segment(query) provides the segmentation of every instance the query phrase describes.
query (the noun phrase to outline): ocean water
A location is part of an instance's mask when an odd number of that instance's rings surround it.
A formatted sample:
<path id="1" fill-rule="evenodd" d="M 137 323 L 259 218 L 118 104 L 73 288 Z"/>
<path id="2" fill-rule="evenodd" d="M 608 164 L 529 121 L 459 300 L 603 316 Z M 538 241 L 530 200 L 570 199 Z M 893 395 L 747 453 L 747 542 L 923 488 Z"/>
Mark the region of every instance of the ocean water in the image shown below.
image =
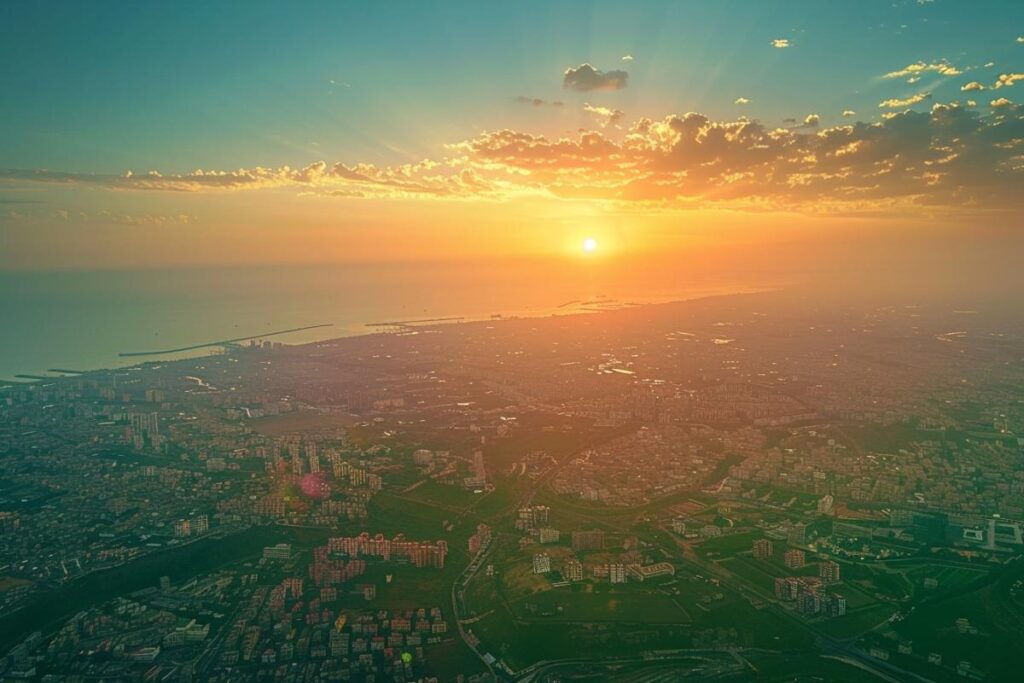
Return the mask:
<path id="1" fill-rule="evenodd" d="M 17 374 L 46 374 L 50 368 L 92 370 L 178 356 L 120 358 L 117 353 L 174 348 L 298 327 L 330 323 L 328 327 L 273 337 L 276 342 L 299 343 L 372 332 L 369 322 L 460 316 L 483 319 L 492 315 L 541 315 L 570 312 L 579 304 L 562 305 L 601 298 L 636 303 L 671 300 L 760 288 L 767 283 L 681 275 L 668 266 L 655 279 L 645 270 L 642 277 L 631 268 L 598 263 L 535 260 L 466 263 L 446 263 L 274 266 L 135 271 L 0 272 L 0 379 L 13 380 Z"/>

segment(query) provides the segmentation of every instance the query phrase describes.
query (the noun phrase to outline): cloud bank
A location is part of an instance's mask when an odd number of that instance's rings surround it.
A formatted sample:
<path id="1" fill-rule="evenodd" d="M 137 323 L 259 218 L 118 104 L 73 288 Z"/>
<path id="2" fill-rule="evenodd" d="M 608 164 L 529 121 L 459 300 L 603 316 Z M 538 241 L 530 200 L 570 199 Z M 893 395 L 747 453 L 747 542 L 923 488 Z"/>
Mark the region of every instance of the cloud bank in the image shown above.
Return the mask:
<path id="1" fill-rule="evenodd" d="M 641 118 L 617 133 L 586 129 L 575 136 L 555 138 L 509 129 L 491 131 L 447 146 L 445 157 L 392 166 L 317 162 L 303 167 L 256 168 L 227 171 L 198 170 L 184 174 L 132 173 L 109 175 L 32 170 L 0 170 L 0 184 L 54 183 L 128 191 L 195 192 L 291 188 L 304 194 L 351 198 L 438 198 L 504 200 L 525 196 L 589 200 L 670 210 L 721 206 L 740 210 L 874 211 L 924 205 L 1024 210 L 1024 108 L 1003 98 L 992 101 L 988 115 L 963 104 L 934 104 L 928 112 L 893 112 L 884 121 L 823 127 L 815 114 L 793 128 L 772 127 L 746 119 L 718 121 L 698 113 L 672 114 L 659 119 Z M 608 122 L 621 119 L 621 111 L 590 106 L 591 113 Z"/>

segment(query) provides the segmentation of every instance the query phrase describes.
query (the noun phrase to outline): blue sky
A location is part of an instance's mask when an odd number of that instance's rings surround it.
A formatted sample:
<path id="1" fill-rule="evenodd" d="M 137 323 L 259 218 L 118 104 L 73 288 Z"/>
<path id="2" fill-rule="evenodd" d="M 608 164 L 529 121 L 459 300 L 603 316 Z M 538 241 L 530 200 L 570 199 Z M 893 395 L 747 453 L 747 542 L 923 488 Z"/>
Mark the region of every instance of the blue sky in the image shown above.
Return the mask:
<path id="1" fill-rule="evenodd" d="M 817 112 L 825 124 L 839 121 L 843 109 L 857 110 L 860 119 L 878 118 L 878 101 L 926 90 L 956 95 L 960 82 L 1024 66 L 1024 46 L 1014 42 L 1024 30 L 1024 2 L 824 2 L 604 3 L 576 2 L 198 3 L 45 2 L 5 3 L 0 8 L 0 150 L 0 166 L 102 172 L 157 168 L 168 171 L 304 164 L 323 157 L 389 163 L 437 154 L 444 144 L 490 129 L 515 126 L 556 135 L 585 124 L 576 106 L 554 113 L 515 104 L 511 98 L 522 95 L 580 105 L 585 101 L 622 109 L 631 117 L 696 111 L 723 118 L 745 115 L 772 123 Z M 566 93 L 561 86 L 562 71 L 581 63 L 630 72 L 629 88 L 613 93 Z M 930 77 L 915 85 L 878 77 L 918 60 L 976 68 L 958 80 Z M 768 46 L 775 37 L 791 40 L 788 50 Z M 740 96 L 752 100 L 745 108 L 732 104 Z"/>
<path id="2" fill-rule="evenodd" d="M 596 235 L 619 250 L 665 251 L 714 240 L 787 240 L 791 226 L 825 234 L 823 219 L 929 227 L 941 222 L 971 225 L 981 213 L 1002 212 L 995 224 L 1010 224 L 1024 213 L 1024 97 L 1024 2 L 948 0 L 629 2 L 125 2 L 0 2 L 0 268 L 71 267 L 349 259 L 420 258 L 577 250 L 582 237 Z"/>

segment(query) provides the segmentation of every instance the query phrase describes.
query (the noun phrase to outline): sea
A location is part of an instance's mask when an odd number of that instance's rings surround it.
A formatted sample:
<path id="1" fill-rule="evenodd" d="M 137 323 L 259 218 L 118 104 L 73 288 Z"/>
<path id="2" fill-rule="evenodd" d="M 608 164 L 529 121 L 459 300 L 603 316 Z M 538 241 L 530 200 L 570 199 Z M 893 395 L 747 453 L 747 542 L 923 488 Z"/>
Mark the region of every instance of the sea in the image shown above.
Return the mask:
<path id="1" fill-rule="evenodd" d="M 378 331 L 374 323 L 456 317 L 466 320 L 579 313 L 597 308 L 676 300 L 760 289 L 775 285 L 732 277 L 698 277 L 677 272 L 670 267 L 654 279 L 622 265 L 537 259 L 490 261 L 298 265 L 102 271 L 0 271 L 0 381 L 27 381 L 17 375 L 59 376 L 54 370 L 88 371 L 211 353 L 213 347 L 162 356 L 122 357 L 121 352 L 143 352 L 184 347 L 314 325 L 330 325 L 267 338 L 290 345 Z"/>

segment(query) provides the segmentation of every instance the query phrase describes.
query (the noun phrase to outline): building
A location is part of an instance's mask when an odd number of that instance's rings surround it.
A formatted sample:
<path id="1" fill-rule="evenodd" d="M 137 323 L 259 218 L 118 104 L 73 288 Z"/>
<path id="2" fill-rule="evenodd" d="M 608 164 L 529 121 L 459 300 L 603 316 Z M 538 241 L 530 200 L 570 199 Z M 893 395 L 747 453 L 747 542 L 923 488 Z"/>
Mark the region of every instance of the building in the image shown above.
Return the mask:
<path id="1" fill-rule="evenodd" d="M 551 567 L 550 556 L 546 553 L 541 553 L 533 555 L 533 573 L 538 574 L 545 574 L 551 572 Z"/>
<path id="2" fill-rule="evenodd" d="M 173 531 L 174 538 L 186 538 L 192 535 L 191 523 L 189 519 L 182 519 L 174 522 Z"/>
<path id="3" fill-rule="evenodd" d="M 615 584 L 621 584 L 626 583 L 627 578 L 626 565 L 619 563 L 610 563 L 608 566 L 608 575 L 610 583 Z"/>
<path id="4" fill-rule="evenodd" d="M 274 546 L 264 547 L 263 552 L 263 559 L 285 560 L 290 559 L 291 553 L 291 544 L 282 543 Z"/>
<path id="5" fill-rule="evenodd" d="M 817 502 L 817 510 L 819 514 L 828 515 L 832 514 L 834 507 L 834 497 L 831 495 L 825 495 Z"/>
<path id="6" fill-rule="evenodd" d="M 648 565 L 630 564 L 627 569 L 630 576 L 641 582 L 651 579 L 663 576 L 674 576 L 674 566 L 667 562 L 659 562 Z"/>
<path id="7" fill-rule="evenodd" d="M 819 575 L 825 584 L 837 583 L 840 581 L 840 565 L 834 561 L 824 561 L 819 564 Z"/>
<path id="8" fill-rule="evenodd" d="M 798 522 L 791 526 L 788 533 L 788 543 L 792 546 L 802 546 L 806 545 L 807 538 L 806 535 L 806 525 Z"/>
<path id="9" fill-rule="evenodd" d="M 844 616 L 847 611 L 847 601 L 844 596 L 837 594 L 831 594 L 824 602 L 822 606 L 822 610 L 828 617 L 837 617 Z"/>
<path id="10" fill-rule="evenodd" d="M 550 510 L 549 506 L 539 505 L 534 506 L 527 506 L 519 509 L 517 513 L 517 517 L 515 525 L 517 529 L 527 531 L 537 528 L 548 523 Z"/>
<path id="11" fill-rule="evenodd" d="M 805 590 L 799 594 L 797 601 L 797 608 L 800 613 L 807 615 L 817 615 L 821 610 L 821 599 L 816 591 Z"/>
<path id="12" fill-rule="evenodd" d="M 540 543 L 545 544 L 558 542 L 560 538 L 560 532 L 556 529 L 548 527 L 539 529 L 538 534 L 538 539 Z"/>
<path id="13" fill-rule="evenodd" d="M 754 559 L 765 560 L 772 558 L 774 553 L 774 545 L 769 539 L 758 539 L 753 542 L 752 550 Z"/>
<path id="14" fill-rule="evenodd" d="M 780 577 L 775 579 L 774 591 L 777 598 L 784 601 L 792 601 L 797 599 L 805 589 L 805 585 L 802 579 L 798 577 Z"/>
<path id="15" fill-rule="evenodd" d="M 572 531 L 572 547 L 575 551 L 598 550 L 604 549 L 605 539 L 604 531 L 600 530 Z"/>
<path id="16" fill-rule="evenodd" d="M 713 524 L 706 524 L 699 531 L 700 535 L 705 538 L 716 538 L 721 536 L 722 534 L 721 528 Z"/>
<path id="17" fill-rule="evenodd" d="M 475 450 L 472 456 L 471 469 L 471 476 L 464 478 L 464 487 L 472 489 L 483 488 L 487 485 L 486 470 L 484 460 L 484 453 L 480 450 Z"/>
<path id="18" fill-rule="evenodd" d="M 583 581 L 583 566 L 581 562 L 575 558 L 569 558 L 564 562 L 562 573 L 565 580 L 572 582 Z"/>
<path id="19" fill-rule="evenodd" d="M 804 567 L 806 563 L 806 556 L 804 551 L 797 549 L 789 549 L 784 554 L 784 563 L 787 568 L 796 569 Z"/>
<path id="20" fill-rule="evenodd" d="M 490 543 L 492 535 L 490 527 L 482 523 L 478 525 L 476 533 L 471 536 L 468 541 L 468 548 L 469 552 L 474 554 L 487 547 Z"/>

